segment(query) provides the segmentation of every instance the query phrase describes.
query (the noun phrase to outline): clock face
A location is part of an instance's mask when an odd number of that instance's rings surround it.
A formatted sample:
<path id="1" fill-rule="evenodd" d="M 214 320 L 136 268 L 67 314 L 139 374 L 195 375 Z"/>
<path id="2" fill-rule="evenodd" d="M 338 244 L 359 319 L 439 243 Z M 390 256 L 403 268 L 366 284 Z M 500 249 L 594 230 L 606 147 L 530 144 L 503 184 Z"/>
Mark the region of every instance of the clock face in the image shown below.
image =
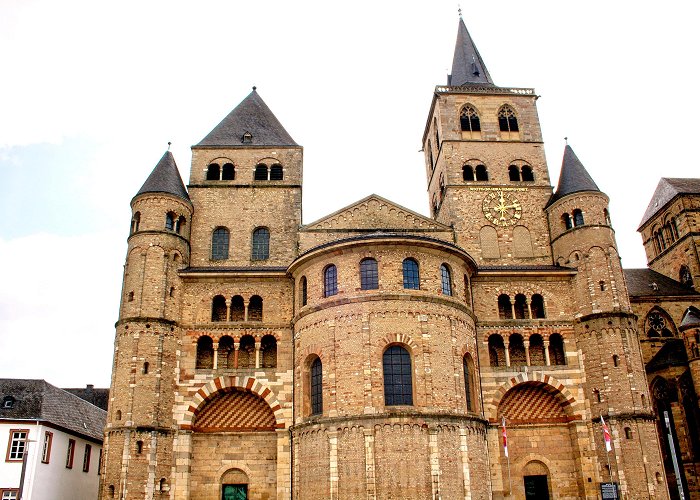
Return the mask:
<path id="1" fill-rule="evenodd" d="M 486 219 L 495 225 L 504 227 L 517 225 L 522 215 L 522 207 L 518 200 L 511 194 L 502 190 L 495 190 L 487 194 L 483 201 L 482 206 L 483 213 Z"/>

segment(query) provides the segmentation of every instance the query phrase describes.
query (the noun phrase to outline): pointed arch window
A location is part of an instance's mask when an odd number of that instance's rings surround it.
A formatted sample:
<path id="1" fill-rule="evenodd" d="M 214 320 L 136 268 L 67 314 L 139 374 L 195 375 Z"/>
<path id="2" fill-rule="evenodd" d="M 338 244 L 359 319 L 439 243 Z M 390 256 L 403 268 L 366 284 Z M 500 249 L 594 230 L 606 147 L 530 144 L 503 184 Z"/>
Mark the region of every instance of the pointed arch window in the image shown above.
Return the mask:
<path id="1" fill-rule="evenodd" d="M 404 289 L 420 289 L 420 284 L 419 267 L 418 262 L 412 258 L 408 258 L 403 261 L 403 285 Z"/>
<path id="2" fill-rule="evenodd" d="M 231 163 L 227 163 L 223 165 L 222 170 L 222 174 L 221 179 L 224 180 L 235 180 L 235 168 L 233 164 Z"/>
<path id="3" fill-rule="evenodd" d="M 310 367 L 310 393 L 311 415 L 318 415 L 322 413 L 323 402 L 322 397 L 322 363 L 320 358 L 316 357 Z"/>
<path id="4" fill-rule="evenodd" d="M 443 264 L 440 266 L 441 280 L 441 290 L 443 295 L 452 296 L 452 283 L 451 272 L 447 264 Z"/>
<path id="5" fill-rule="evenodd" d="M 376 260 L 372 258 L 365 258 L 360 263 L 360 272 L 361 290 L 369 290 L 378 289 L 378 265 Z"/>
<path id="6" fill-rule="evenodd" d="M 337 281 L 337 269 L 335 265 L 331 264 L 324 269 L 324 297 L 329 297 L 338 294 Z"/>
<path id="7" fill-rule="evenodd" d="M 475 170 L 476 176 L 476 180 L 479 181 L 488 181 L 489 179 L 487 168 L 483 165 L 477 165 Z"/>
<path id="8" fill-rule="evenodd" d="M 499 128 L 501 132 L 518 132 L 519 128 L 517 118 L 515 112 L 509 105 L 505 105 L 501 107 L 498 113 Z"/>
<path id="9" fill-rule="evenodd" d="M 270 169 L 270 180 L 283 180 L 283 169 L 281 165 L 279 164 L 273 164 Z"/>
<path id="10" fill-rule="evenodd" d="M 220 178 L 220 165 L 216 163 L 211 163 L 207 168 L 206 180 L 219 180 Z"/>
<path id="11" fill-rule="evenodd" d="M 228 229 L 224 227 L 217 227 L 212 234 L 212 260 L 223 260 L 228 258 L 229 254 L 229 238 L 230 234 Z"/>
<path id="12" fill-rule="evenodd" d="M 252 254 L 251 256 L 252 260 L 265 260 L 269 258 L 269 247 L 270 233 L 268 229 L 263 227 L 254 229 L 253 233 L 252 242 Z"/>
<path id="13" fill-rule="evenodd" d="M 389 406 L 394 405 L 412 405 L 412 378 L 411 359 L 409 353 L 404 347 L 397 345 L 392 345 L 384 351 L 383 359 L 385 405 Z"/>
<path id="14" fill-rule="evenodd" d="M 472 105 L 466 105 L 461 108 L 460 113 L 460 123 L 462 131 L 476 132 L 480 132 L 480 121 L 479 116 L 476 110 Z"/>

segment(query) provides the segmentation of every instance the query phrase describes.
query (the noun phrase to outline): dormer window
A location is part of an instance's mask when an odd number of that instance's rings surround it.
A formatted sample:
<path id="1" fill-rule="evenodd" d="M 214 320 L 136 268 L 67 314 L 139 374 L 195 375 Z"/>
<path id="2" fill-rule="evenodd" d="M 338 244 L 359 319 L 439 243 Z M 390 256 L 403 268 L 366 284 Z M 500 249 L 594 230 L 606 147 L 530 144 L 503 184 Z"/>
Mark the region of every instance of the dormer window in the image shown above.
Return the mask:
<path id="1" fill-rule="evenodd" d="M 252 139 L 253 137 L 251 133 L 249 132 L 245 132 L 242 137 L 241 140 L 241 142 L 245 144 L 249 144 L 252 143 Z"/>
<path id="2" fill-rule="evenodd" d="M 3 398 L 2 407 L 4 409 L 11 409 L 14 407 L 16 400 L 13 396 L 6 396 Z"/>

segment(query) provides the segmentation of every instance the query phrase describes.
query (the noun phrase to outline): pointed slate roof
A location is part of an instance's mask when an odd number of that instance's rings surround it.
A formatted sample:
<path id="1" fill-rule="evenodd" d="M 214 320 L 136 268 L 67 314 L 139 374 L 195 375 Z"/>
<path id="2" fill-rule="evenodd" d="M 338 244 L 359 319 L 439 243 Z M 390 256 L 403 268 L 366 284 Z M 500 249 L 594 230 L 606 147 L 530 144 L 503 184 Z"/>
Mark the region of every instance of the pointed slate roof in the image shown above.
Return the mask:
<path id="1" fill-rule="evenodd" d="M 691 306 L 685 311 L 680 327 L 700 327 L 700 310 L 693 306 Z"/>
<path id="2" fill-rule="evenodd" d="M 557 189 L 548 202 L 547 207 L 559 199 L 567 195 L 583 191 L 600 191 L 598 187 L 592 178 L 569 145 L 566 145 L 560 174 Z"/>
<path id="3" fill-rule="evenodd" d="M 137 196 L 146 193 L 166 193 L 174 195 L 189 202 L 190 199 L 180 175 L 174 157 L 170 151 L 166 151 L 136 195 Z"/>
<path id="4" fill-rule="evenodd" d="M 259 95 L 254 87 L 252 92 L 235 108 L 208 134 L 196 146 L 221 147 L 279 146 L 298 146 Z M 250 136 L 244 143 L 244 135 Z"/>
<path id="5" fill-rule="evenodd" d="M 494 85 L 486 66 L 475 45 L 469 33 L 463 20 L 460 18 L 458 27 L 458 31 L 454 54 L 451 74 L 448 77 L 448 85 L 456 86 L 471 84 Z"/>
<path id="6" fill-rule="evenodd" d="M 640 228 L 647 222 L 661 209 L 677 195 L 686 194 L 700 194 L 700 179 L 696 178 L 661 178 L 652 198 L 647 208 L 640 224 Z"/>
<path id="7" fill-rule="evenodd" d="M 677 281 L 650 269 L 646 268 L 641 268 L 637 269 L 624 269 L 624 273 L 627 284 L 629 296 L 632 298 L 639 297 L 668 297 L 670 296 L 683 297 L 698 295 L 693 289 L 685 287 Z"/>

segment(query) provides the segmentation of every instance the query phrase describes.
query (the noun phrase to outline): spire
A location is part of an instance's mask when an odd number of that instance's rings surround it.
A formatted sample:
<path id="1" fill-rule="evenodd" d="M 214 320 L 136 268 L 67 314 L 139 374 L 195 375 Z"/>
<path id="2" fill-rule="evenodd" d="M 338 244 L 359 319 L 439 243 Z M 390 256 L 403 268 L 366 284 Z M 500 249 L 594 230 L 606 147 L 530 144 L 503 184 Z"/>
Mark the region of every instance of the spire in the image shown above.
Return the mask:
<path id="1" fill-rule="evenodd" d="M 253 91 L 216 126 L 197 146 L 230 147 L 273 146 L 298 146 L 287 132 L 253 87 Z"/>
<path id="2" fill-rule="evenodd" d="M 146 193 L 167 193 L 176 196 L 189 202 L 190 200 L 180 175 L 173 156 L 170 151 L 166 151 L 136 195 L 137 196 Z"/>
<path id="3" fill-rule="evenodd" d="M 575 154 L 572 148 L 567 143 L 565 150 L 557 189 L 548 202 L 547 207 L 559 199 L 570 194 L 583 191 L 600 191 L 598 187 Z"/>
<path id="4" fill-rule="evenodd" d="M 448 85 L 455 86 L 470 84 L 494 85 L 484 62 L 479 53 L 468 31 L 460 13 L 460 18 L 451 74 L 448 77 Z"/>

